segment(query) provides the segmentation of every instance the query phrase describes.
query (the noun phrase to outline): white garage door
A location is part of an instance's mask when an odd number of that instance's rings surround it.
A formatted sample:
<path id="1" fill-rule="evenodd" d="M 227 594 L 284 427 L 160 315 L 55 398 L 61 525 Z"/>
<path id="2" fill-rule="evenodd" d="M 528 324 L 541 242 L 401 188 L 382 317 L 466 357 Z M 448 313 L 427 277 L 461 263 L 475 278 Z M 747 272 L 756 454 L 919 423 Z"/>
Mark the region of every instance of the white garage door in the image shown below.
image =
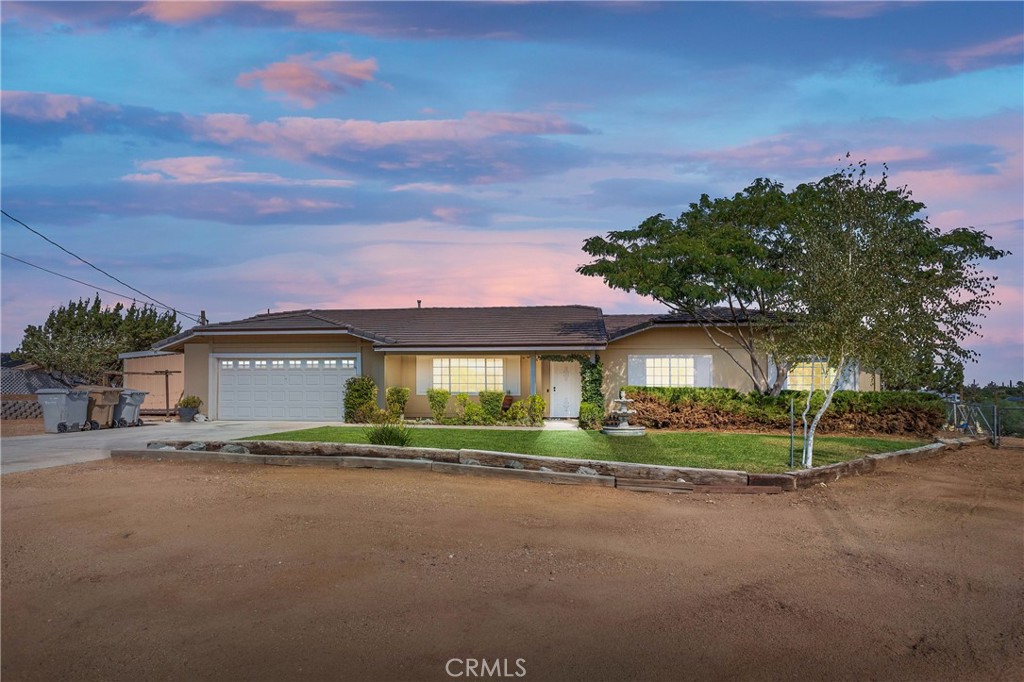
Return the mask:
<path id="1" fill-rule="evenodd" d="M 221 420 L 309 420 L 342 421 L 344 413 L 344 384 L 347 379 L 358 375 L 358 363 L 356 357 L 306 358 L 254 358 L 218 359 L 218 415 Z"/>

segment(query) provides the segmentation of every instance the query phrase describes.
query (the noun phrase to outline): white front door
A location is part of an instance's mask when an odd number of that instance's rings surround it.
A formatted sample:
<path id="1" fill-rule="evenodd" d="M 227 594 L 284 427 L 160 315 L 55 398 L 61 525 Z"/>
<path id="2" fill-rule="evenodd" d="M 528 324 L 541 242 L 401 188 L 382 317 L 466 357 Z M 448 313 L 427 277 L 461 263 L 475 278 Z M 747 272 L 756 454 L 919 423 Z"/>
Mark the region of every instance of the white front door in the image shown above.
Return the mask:
<path id="1" fill-rule="evenodd" d="M 574 418 L 579 416 L 579 408 L 581 400 L 581 381 L 580 366 L 578 362 L 572 361 L 568 362 L 551 362 L 550 377 L 550 417 L 555 418 Z"/>

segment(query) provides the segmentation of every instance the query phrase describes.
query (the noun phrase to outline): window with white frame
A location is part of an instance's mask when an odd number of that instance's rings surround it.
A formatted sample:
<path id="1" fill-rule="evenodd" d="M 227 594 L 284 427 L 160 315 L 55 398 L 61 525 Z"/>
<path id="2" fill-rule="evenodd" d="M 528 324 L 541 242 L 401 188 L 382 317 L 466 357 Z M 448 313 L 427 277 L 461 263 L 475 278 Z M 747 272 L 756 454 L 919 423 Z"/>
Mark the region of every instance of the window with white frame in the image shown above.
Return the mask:
<path id="1" fill-rule="evenodd" d="M 337 362 L 336 360 L 328 359 L 329 360 L 324 360 L 324 367 L 328 369 L 335 369 L 337 366 Z"/>
<path id="2" fill-rule="evenodd" d="M 786 389 L 803 391 L 808 390 L 827 390 L 835 377 L 836 371 L 823 361 L 813 361 L 815 362 L 798 363 L 789 370 L 786 381 Z"/>
<path id="3" fill-rule="evenodd" d="M 231 360 L 221 360 L 221 368 L 228 369 L 229 369 L 233 368 L 234 364 L 235 363 Z"/>
<path id="4" fill-rule="evenodd" d="M 449 390 L 453 393 L 478 393 L 482 391 L 504 391 L 504 365 L 503 358 L 432 358 L 432 388 Z"/>
<path id="5" fill-rule="evenodd" d="M 302 367 L 302 360 L 289 360 L 288 363 L 289 368 L 293 369 L 297 369 Z"/>
<path id="6" fill-rule="evenodd" d="M 340 362 L 340 367 L 343 369 L 355 369 L 356 365 L 356 360 L 353 358 L 349 358 L 347 359 L 342 359 Z"/>
<path id="7" fill-rule="evenodd" d="M 283 369 L 285 364 L 283 360 L 271 360 L 271 369 Z"/>
<path id="8" fill-rule="evenodd" d="M 695 363 L 693 357 L 646 357 L 645 362 L 645 368 L 646 386 L 657 387 L 686 387 L 695 385 Z"/>
<path id="9" fill-rule="evenodd" d="M 255 368 L 258 369 L 266 369 L 267 367 L 267 361 L 265 360 L 256 360 L 255 363 Z"/>
<path id="10" fill-rule="evenodd" d="M 306 360 L 306 367 L 310 369 L 318 369 L 321 365 L 319 360 Z"/>

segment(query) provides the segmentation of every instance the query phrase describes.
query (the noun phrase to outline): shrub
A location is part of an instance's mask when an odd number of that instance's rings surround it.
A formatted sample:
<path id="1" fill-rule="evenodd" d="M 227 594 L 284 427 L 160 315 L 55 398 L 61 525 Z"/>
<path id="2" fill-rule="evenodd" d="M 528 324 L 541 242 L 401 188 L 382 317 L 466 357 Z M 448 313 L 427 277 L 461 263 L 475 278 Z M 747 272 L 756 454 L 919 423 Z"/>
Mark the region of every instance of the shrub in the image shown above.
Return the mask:
<path id="1" fill-rule="evenodd" d="M 197 396 L 193 395 L 188 395 L 183 397 L 177 402 L 177 407 L 183 408 L 200 409 L 203 403 L 203 400 Z"/>
<path id="2" fill-rule="evenodd" d="M 376 402 L 378 389 L 371 377 L 358 376 L 348 379 L 345 384 L 344 409 L 344 417 L 346 422 L 355 422 L 360 421 L 358 411 L 365 406 L 376 407 Z"/>
<path id="3" fill-rule="evenodd" d="M 502 416 L 501 408 L 504 400 L 505 394 L 501 391 L 481 391 L 479 394 L 479 404 L 487 418 L 493 423 L 500 421 Z"/>
<path id="4" fill-rule="evenodd" d="M 404 415 L 406 405 L 411 392 L 409 388 L 394 386 L 386 388 L 385 399 L 388 412 L 396 416 L 400 416 Z"/>
<path id="5" fill-rule="evenodd" d="M 532 395 L 525 399 L 526 401 L 527 414 L 531 425 L 537 426 L 542 424 L 546 407 L 546 402 L 538 395 Z"/>
<path id="6" fill-rule="evenodd" d="M 451 392 L 444 389 L 432 389 L 427 389 L 427 398 L 434 421 L 440 423 L 443 421 L 449 400 L 451 396 Z"/>
<path id="7" fill-rule="evenodd" d="M 633 406 L 638 412 L 634 422 L 652 428 L 697 429 L 701 428 L 746 429 L 788 429 L 790 422 L 790 399 L 795 401 L 796 422 L 800 424 L 806 393 L 801 391 L 784 391 L 777 397 L 754 392 L 745 394 L 727 388 L 672 388 L 627 386 L 627 394 L 636 401 Z M 936 396 L 912 392 L 871 392 L 837 391 L 819 427 L 823 433 L 850 432 L 869 432 L 895 434 L 930 434 L 941 428 L 945 418 L 944 403 Z M 811 396 L 812 412 L 820 406 L 824 398 L 822 390 Z"/>
<path id="8" fill-rule="evenodd" d="M 495 423 L 488 419 L 487 415 L 484 409 L 480 404 L 473 402 L 468 394 L 455 394 L 456 410 L 456 418 L 448 421 L 461 425 L 485 425 Z"/>
<path id="9" fill-rule="evenodd" d="M 578 424 L 581 429 L 587 429 L 591 430 L 598 429 L 602 426 L 604 417 L 604 410 L 597 405 L 587 402 L 581 402 L 579 410 Z"/>
<path id="10" fill-rule="evenodd" d="M 409 446 L 412 438 L 411 432 L 402 421 L 385 421 L 375 423 L 366 430 L 367 439 L 371 444 L 380 445 L 387 445 L 405 447 Z M 379 410 L 382 414 L 390 416 L 388 412 L 384 410 Z"/>
<path id="11" fill-rule="evenodd" d="M 529 416 L 525 400 L 520 400 L 514 402 L 503 415 L 502 422 L 509 424 L 516 424 L 523 425 L 527 424 L 529 420 Z"/>

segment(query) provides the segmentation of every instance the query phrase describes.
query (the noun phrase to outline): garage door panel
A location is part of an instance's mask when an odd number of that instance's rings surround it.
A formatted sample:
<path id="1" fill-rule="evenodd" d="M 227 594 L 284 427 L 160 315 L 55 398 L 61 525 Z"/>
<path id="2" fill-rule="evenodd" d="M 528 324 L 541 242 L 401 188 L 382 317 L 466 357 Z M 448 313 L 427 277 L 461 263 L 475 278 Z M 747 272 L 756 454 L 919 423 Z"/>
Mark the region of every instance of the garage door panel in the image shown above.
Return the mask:
<path id="1" fill-rule="evenodd" d="M 342 420 L 343 414 L 344 382 L 349 378 L 358 375 L 351 360 L 323 359 L 316 360 L 291 358 L 270 360 L 256 357 L 249 359 L 218 361 L 220 417 L 226 419 Z"/>

